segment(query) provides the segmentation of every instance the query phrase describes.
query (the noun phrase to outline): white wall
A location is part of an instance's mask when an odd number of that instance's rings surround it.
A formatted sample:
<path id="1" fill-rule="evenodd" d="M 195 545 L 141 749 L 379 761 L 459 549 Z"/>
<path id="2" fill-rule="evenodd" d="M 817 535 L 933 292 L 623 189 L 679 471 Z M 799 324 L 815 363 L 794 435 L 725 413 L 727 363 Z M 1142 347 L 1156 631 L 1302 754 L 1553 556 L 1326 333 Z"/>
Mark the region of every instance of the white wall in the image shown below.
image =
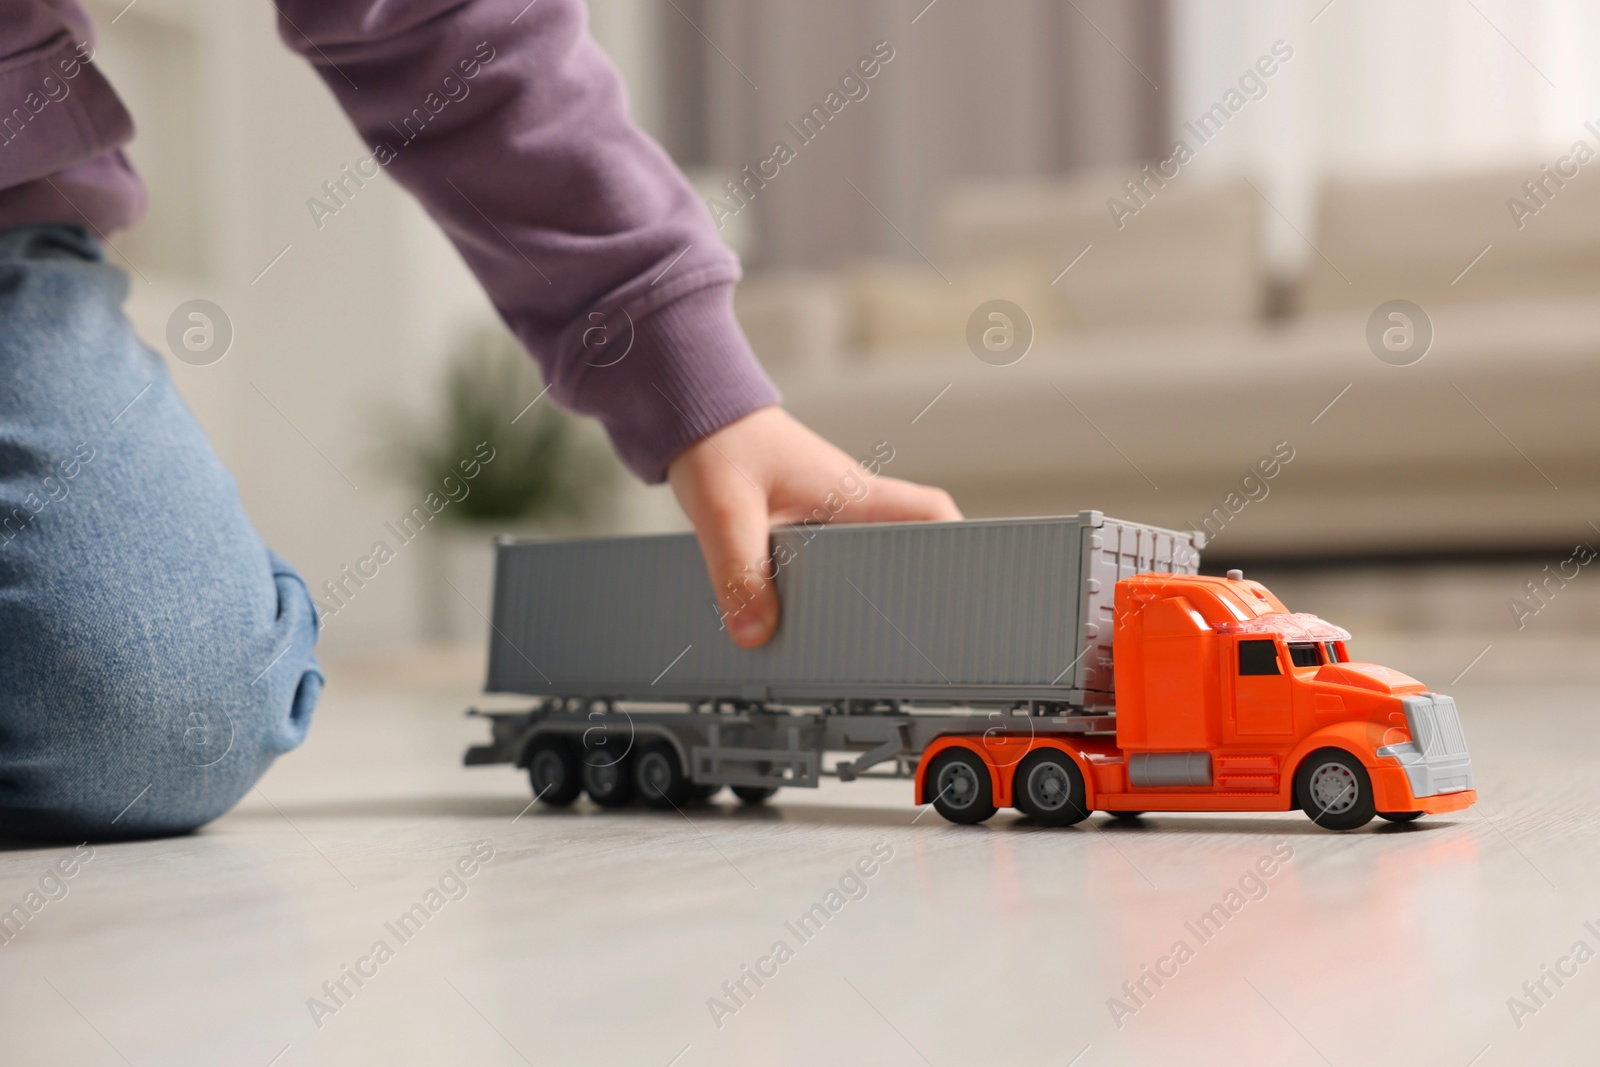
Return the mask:
<path id="1" fill-rule="evenodd" d="M 1279 38 L 1294 47 L 1295 55 L 1270 81 L 1267 98 L 1249 104 L 1191 164 L 1195 175 L 1249 174 L 1288 222 L 1269 209 L 1263 211 L 1273 261 L 1290 268 L 1314 253 L 1293 228 L 1312 236 L 1316 181 L 1324 174 L 1415 174 L 1545 159 L 1580 136 L 1585 119 L 1600 119 L 1600 72 L 1590 54 L 1600 32 L 1600 7 L 1577 0 L 1414 0 L 1403 5 L 1375 0 L 1237 0 L 1173 0 L 1171 25 L 1176 126 L 1208 109 Z"/>

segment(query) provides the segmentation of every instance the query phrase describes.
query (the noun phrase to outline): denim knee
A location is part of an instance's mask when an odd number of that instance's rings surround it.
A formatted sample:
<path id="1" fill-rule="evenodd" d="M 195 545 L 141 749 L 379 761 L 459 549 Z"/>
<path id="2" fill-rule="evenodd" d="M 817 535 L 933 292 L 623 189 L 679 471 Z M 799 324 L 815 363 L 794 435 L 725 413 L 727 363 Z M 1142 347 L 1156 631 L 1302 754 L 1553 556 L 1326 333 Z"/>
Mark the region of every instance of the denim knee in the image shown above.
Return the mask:
<path id="1" fill-rule="evenodd" d="M 276 757 L 303 741 L 324 682 L 312 651 L 316 633 L 315 611 L 301 579 L 283 561 L 268 555 L 256 580 L 270 588 L 275 612 L 259 626 L 229 627 L 196 624 L 197 618 L 128 604 L 110 620 L 101 601 L 87 606 L 40 601 L 23 614 L 10 604 L 11 621 L 27 616 L 32 625 L 13 630 L 0 651 L 0 677 L 9 676 L 12 686 L 0 732 L 0 836 L 96 840 L 171 834 L 193 830 L 231 809 L 254 785 Z"/>

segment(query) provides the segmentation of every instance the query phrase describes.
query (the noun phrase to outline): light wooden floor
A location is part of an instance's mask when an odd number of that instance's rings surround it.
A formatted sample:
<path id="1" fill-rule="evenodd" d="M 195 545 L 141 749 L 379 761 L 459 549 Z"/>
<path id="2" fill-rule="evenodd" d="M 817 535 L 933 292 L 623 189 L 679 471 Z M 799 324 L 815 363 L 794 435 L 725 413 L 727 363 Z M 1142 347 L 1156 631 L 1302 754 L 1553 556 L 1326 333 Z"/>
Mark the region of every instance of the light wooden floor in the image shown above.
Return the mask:
<path id="1" fill-rule="evenodd" d="M 239 809 L 193 838 L 103 847 L 0 953 L 0 1063 L 21 1065 L 596 1064 L 1079 1064 L 1466 1064 L 1592 1063 L 1600 962 L 1585 964 L 1517 1027 L 1506 1002 L 1581 941 L 1600 951 L 1596 685 L 1455 686 L 1477 763 L 1481 808 L 1402 829 L 1379 824 L 1349 836 L 1321 832 L 1300 816 L 1156 817 L 1133 829 L 1096 820 L 1069 830 L 1033 830 L 1005 812 L 981 828 L 954 828 L 913 808 L 902 783 L 832 783 L 754 811 L 727 802 L 679 813 L 528 810 L 526 779 L 506 768 L 461 769 L 460 752 L 483 728 L 458 714 L 473 697 L 471 667 L 337 670 L 306 748 L 283 760 Z M 491 857 L 404 942 L 387 925 L 420 901 L 478 841 Z M 21 900 L 67 849 L 0 852 L 0 907 Z M 339 1004 L 322 990 L 382 941 L 395 952 Z M 1182 941 L 1193 955 L 1135 1001 L 1122 990 Z M 860 859 L 888 855 L 849 897 L 827 898 Z M 743 974 L 782 941 L 793 951 L 759 987 Z M 844 901 L 804 942 L 789 926 L 810 908 Z M 1203 941 L 1192 926 L 1215 904 L 1238 908 Z M 1290 857 L 1258 884 L 1250 872 L 1273 855 Z M 743 978 L 747 992 L 735 1002 L 722 987 Z M 313 1019 L 310 997 L 337 1009 Z M 710 997 L 731 1009 L 714 1021 Z"/>

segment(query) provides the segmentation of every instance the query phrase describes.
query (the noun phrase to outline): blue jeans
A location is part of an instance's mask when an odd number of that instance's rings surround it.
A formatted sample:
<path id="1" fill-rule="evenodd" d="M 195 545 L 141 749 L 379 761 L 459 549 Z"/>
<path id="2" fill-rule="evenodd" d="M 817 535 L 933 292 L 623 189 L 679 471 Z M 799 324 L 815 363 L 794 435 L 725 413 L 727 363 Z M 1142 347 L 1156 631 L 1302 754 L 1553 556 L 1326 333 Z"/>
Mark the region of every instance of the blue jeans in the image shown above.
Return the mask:
<path id="1" fill-rule="evenodd" d="M 295 570 L 265 547 L 246 515 L 232 480 L 176 391 L 160 358 L 143 345 L 119 309 L 129 284 L 84 231 L 67 226 L 35 226 L 0 233 L 0 837 L 79 840 L 168 834 L 196 828 L 232 808 L 279 755 L 302 742 L 323 681 L 313 654 L 317 623 L 310 596 Z"/>

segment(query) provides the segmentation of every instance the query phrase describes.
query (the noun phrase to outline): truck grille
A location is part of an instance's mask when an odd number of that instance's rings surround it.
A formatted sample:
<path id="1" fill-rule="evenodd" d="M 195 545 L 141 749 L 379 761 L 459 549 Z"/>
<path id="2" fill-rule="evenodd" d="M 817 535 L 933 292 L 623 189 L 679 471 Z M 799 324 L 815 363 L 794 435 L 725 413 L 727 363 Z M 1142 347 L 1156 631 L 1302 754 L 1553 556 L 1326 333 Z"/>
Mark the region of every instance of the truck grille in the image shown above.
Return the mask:
<path id="1" fill-rule="evenodd" d="M 1446 695 L 1429 693 L 1424 695 L 1403 698 L 1407 723 L 1414 742 L 1425 760 L 1432 760 L 1468 756 L 1468 751 L 1454 700 Z"/>

